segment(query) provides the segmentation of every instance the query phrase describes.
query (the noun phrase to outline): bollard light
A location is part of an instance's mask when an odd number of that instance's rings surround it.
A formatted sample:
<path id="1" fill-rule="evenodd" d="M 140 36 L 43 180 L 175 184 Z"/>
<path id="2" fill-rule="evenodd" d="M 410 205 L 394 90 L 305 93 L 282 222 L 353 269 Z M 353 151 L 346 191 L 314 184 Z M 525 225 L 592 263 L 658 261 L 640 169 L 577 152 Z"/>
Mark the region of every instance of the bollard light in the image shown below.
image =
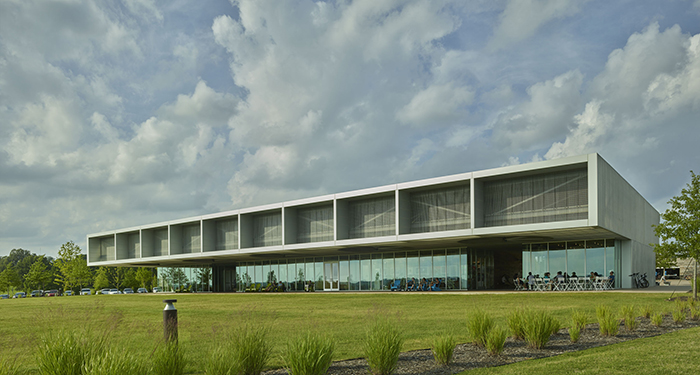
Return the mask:
<path id="1" fill-rule="evenodd" d="M 164 338 L 166 342 L 173 340 L 177 341 L 178 337 L 177 318 L 177 310 L 173 304 L 178 301 L 174 299 L 168 299 L 163 301 L 166 305 L 163 311 L 163 316 Z"/>

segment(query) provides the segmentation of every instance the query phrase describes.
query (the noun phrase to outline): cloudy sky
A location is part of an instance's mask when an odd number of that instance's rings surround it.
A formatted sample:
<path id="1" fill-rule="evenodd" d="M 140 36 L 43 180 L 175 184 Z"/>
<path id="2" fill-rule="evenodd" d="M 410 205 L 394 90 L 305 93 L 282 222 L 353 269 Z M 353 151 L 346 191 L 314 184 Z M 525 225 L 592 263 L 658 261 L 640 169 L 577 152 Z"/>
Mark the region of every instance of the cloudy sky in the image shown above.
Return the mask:
<path id="1" fill-rule="evenodd" d="M 0 256 L 17 247 L 54 256 L 61 244 L 72 239 L 85 250 L 85 236 L 90 233 L 280 201 L 597 151 L 659 210 L 690 180 L 690 170 L 700 171 L 700 1 L 572 1 L 564 0 L 468 1 L 255 1 L 191 0 L 56 1 L 2 0 L 0 4 Z"/>

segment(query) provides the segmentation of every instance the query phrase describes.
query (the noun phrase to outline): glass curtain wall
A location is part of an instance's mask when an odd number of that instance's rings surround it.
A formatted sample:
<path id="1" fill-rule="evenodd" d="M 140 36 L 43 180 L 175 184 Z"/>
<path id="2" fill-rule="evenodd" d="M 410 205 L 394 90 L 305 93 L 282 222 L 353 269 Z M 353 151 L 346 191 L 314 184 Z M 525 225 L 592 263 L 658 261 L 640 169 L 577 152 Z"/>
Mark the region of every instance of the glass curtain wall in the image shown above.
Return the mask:
<path id="1" fill-rule="evenodd" d="M 157 284 L 166 291 L 195 292 L 207 292 L 212 291 L 212 267 L 159 267 L 157 270 Z"/>
<path id="2" fill-rule="evenodd" d="M 395 235 L 396 231 L 395 224 L 395 200 L 394 196 L 387 196 L 378 198 L 363 200 L 349 202 L 349 238 L 362 238 Z"/>
<path id="3" fill-rule="evenodd" d="M 470 188 L 467 184 L 463 186 L 453 187 L 426 191 L 414 192 L 410 194 L 411 218 L 411 233 L 417 233 L 466 229 L 470 228 Z"/>
<path id="4" fill-rule="evenodd" d="M 485 181 L 484 186 L 484 211 L 485 227 L 573 220 L 586 219 L 588 214 L 588 201 L 587 170 L 578 170 L 544 174 L 494 181 Z"/>
<path id="5" fill-rule="evenodd" d="M 492 252 L 462 248 L 402 252 L 379 253 L 279 260 L 251 262 L 240 262 L 236 268 L 237 282 L 237 290 L 244 291 L 257 283 L 264 288 L 267 284 L 281 282 L 286 290 L 302 291 L 311 283 L 318 290 L 324 290 L 325 270 L 324 264 L 337 261 L 339 282 L 338 290 L 368 291 L 389 290 L 397 279 L 401 289 L 405 289 L 413 278 L 418 286 L 424 278 L 428 285 L 437 279 L 441 290 L 487 289 L 493 288 L 494 266 L 494 258 Z"/>
<path id="6" fill-rule="evenodd" d="M 579 277 L 588 276 L 592 273 L 601 276 L 607 276 L 611 270 L 618 274 L 620 259 L 616 252 L 614 240 L 594 240 L 558 242 L 523 245 L 523 276 L 531 272 L 535 275 L 544 276 L 544 272 L 549 272 L 554 276 L 558 271 Z"/>
<path id="7" fill-rule="evenodd" d="M 297 243 L 303 243 L 329 241 L 334 240 L 333 229 L 333 204 L 315 207 L 303 208 L 297 209 Z"/>
<path id="8" fill-rule="evenodd" d="M 253 216 L 253 230 L 254 234 L 253 243 L 253 247 L 258 247 L 282 245 L 282 222 L 281 213 L 277 212 Z"/>
<path id="9" fill-rule="evenodd" d="M 215 250 L 229 250 L 238 248 L 238 219 L 232 219 L 230 220 L 225 220 L 217 221 L 215 225 L 216 229 L 216 241 Z"/>
<path id="10" fill-rule="evenodd" d="M 200 227 L 199 223 L 194 225 L 188 225 L 182 227 L 182 248 L 183 253 L 196 253 L 201 251 L 201 242 Z"/>

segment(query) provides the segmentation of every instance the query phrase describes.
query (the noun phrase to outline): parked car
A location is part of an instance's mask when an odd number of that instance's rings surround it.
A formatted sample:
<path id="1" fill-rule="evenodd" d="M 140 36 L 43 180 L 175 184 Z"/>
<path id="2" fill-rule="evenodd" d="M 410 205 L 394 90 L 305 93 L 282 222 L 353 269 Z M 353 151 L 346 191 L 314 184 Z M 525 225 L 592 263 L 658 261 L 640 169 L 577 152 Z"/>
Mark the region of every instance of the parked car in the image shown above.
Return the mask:
<path id="1" fill-rule="evenodd" d="M 60 295 L 58 291 L 59 290 L 48 290 L 45 294 L 45 296 L 50 297 L 54 296 L 58 296 Z"/>
<path id="2" fill-rule="evenodd" d="M 89 288 L 82 288 L 80 292 L 80 295 L 91 295 L 91 289 Z"/>
<path id="3" fill-rule="evenodd" d="M 110 289 L 108 288 L 104 288 L 102 289 L 101 289 L 99 293 L 105 295 L 110 294 Z"/>
<path id="4" fill-rule="evenodd" d="M 73 295 L 72 290 L 68 290 L 64 292 L 63 295 L 64 296 L 71 296 Z"/>
<path id="5" fill-rule="evenodd" d="M 9 295 L 7 294 L 0 294 L 0 299 L 9 299 Z"/>
<path id="6" fill-rule="evenodd" d="M 24 292 L 18 292 L 12 297 L 15 298 L 26 298 L 26 293 Z"/>
<path id="7" fill-rule="evenodd" d="M 43 291 L 41 290 L 35 290 L 30 293 L 31 298 L 32 297 L 42 297 L 43 295 Z"/>
<path id="8" fill-rule="evenodd" d="M 153 289 L 153 293 L 159 293 L 163 291 L 162 287 L 154 287 Z"/>
<path id="9" fill-rule="evenodd" d="M 137 291 L 137 293 L 148 293 L 148 290 L 145 288 L 138 288 Z"/>
<path id="10" fill-rule="evenodd" d="M 132 294 L 134 293 L 133 289 L 129 288 L 125 288 L 123 291 L 123 294 Z"/>
<path id="11" fill-rule="evenodd" d="M 121 294 L 121 293 L 118 289 L 114 288 L 112 289 L 110 289 L 108 294 L 112 295 Z"/>

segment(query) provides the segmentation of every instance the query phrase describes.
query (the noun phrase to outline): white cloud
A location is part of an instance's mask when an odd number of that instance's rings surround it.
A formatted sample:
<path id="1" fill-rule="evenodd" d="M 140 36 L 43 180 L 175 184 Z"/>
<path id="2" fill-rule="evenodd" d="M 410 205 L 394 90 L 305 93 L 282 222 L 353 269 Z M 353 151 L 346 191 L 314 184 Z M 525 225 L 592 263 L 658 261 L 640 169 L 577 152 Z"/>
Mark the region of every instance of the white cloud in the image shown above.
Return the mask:
<path id="1" fill-rule="evenodd" d="M 494 34 L 489 43 L 489 48 L 493 50 L 504 48 L 510 45 L 531 37 L 541 26 L 554 19 L 571 16 L 579 12 L 580 8 L 584 1 L 561 0 L 510 0 L 500 17 L 499 26 L 494 30 Z"/>

